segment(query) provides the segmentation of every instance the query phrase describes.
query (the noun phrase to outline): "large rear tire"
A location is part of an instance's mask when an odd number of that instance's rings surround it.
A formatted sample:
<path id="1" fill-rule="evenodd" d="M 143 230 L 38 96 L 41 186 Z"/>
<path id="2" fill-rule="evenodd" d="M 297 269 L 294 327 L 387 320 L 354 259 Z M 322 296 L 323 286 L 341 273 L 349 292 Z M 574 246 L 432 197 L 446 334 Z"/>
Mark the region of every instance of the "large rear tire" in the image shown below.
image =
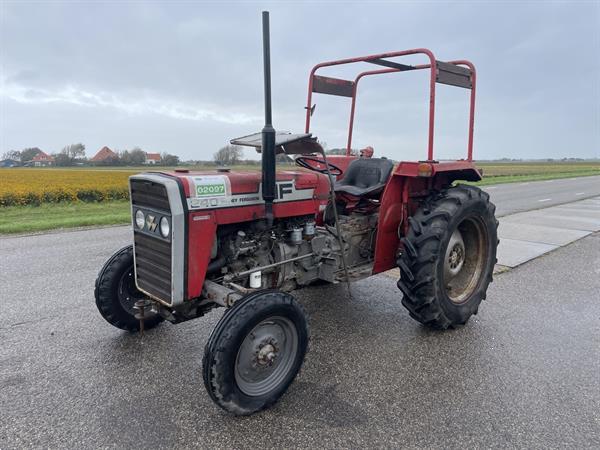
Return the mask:
<path id="1" fill-rule="evenodd" d="M 309 339 L 309 328 L 306 313 L 299 303 L 289 294 L 277 291 L 262 291 L 250 294 L 239 300 L 225 313 L 213 331 L 206 346 L 203 361 L 203 376 L 206 389 L 213 401 L 223 409 L 236 415 L 248 415 L 270 407 L 283 395 L 298 373 L 303 362 Z"/>
<path id="2" fill-rule="evenodd" d="M 107 322 L 116 327 L 128 331 L 140 331 L 140 321 L 134 317 L 135 312 L 134 305 L 136 301 L 147 297 L 135 286 L 133 248 L 129 245 L 116 252 L 105 264 L 99 273 L 95 283 L 95 295 L 96 305 L 101 315 Z M 154 327 L 164 320 L 161 316 L 154 314 L 147 317 L 144 321 L 144 328 L 149 329 Z"/>
<path id="3" fill-rule="evenodd" d="M 496 260 L 498 222 L 494 216 L 495 206 L 490 202 L 488 194 L 476 187 L 464 185 L 459 185 L 432 195 L 409 220 L 410 227 L 407 236 L 401 239 L 402 252 L 397 262 L 402 276 L 397 285 L 404 294 L 402 302 L 414 319 L 432 328 L 443 329 L 465 324 L 473 314 L 477 314 L 480 303 L 485 298 L 488 285 L 493 279 L 493 271 Z"/>

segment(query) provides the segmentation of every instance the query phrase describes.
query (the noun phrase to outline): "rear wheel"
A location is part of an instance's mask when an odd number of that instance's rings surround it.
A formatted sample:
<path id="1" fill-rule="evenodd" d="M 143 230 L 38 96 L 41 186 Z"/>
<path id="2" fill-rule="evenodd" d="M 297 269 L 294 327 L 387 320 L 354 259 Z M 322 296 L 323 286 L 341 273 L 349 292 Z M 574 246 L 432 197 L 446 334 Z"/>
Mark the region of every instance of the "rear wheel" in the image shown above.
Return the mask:
<path id="1" fill-rule="evenodd" d="M 410 229 L 406 237 L 401 240 L 402 252 L 398 262 L 401 274 L 398 286 L 404 294 L 402 302 L 414 319 L 430 327 L 444 329 L 466 323 L 471 316 L 477 313 L 480 303 L 486 296 L 487 287 L 492 280 L 493 270 L 496 259 L 498 221 L 494 217 L 495 207 L 489 200 L 489 195 L 478 188 L 472 186 L 460 185 L 435 194 L 409 219 Z"/>
<path id="2" fill-rule="evenodd" d="M 301 367 L 308 345 L 309 331 L 306 313 L 291 295 L 276 291 L 263 291 L 250 294 L 236 302 L 234 306 L 226 312 L 213 331 L 205 349 L 203 364 L 203 374 L 205 386 L 210 396 L 216 404 L 227 411 L 237 415 L 248 415 L 270 407 L 284 394 Z"/>

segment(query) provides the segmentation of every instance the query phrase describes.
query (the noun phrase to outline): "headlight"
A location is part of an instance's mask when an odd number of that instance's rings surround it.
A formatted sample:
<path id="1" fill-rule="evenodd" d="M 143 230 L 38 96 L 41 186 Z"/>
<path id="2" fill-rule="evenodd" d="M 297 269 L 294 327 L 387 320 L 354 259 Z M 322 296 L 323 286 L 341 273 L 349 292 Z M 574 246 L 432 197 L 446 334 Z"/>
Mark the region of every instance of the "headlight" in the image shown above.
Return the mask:
<path id="1" fill-rule="evenodd" d="M 170 225 L 169 221 L 167 217 L 162 217 L 160 221 L 160 232 L 162 236 L 166 238 L 169 236 L 170 230 Z"/>
<path id="2" fill-rule="evenodd" d="M 142 210 L 137 210 L 136 214 L 135 215 L 135 222 L 137 226 L 139 229 L 143 229 L 145 221 L 145 216 Z"/>

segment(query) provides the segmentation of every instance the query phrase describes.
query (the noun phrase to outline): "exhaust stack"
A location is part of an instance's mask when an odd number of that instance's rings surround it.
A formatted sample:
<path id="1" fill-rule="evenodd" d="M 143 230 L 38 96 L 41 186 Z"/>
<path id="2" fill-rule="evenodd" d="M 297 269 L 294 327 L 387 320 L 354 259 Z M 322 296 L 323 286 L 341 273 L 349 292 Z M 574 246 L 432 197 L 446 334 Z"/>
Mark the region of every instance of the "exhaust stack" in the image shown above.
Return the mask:
<path id="1" fill-rule="evenodd" d="M 273 214 L 273 202 L 276 196 L 275 137 L 275 130 L 272 125 L 271 86 L 270 61 L 270 44 L 269 15 L 268 11 L 262 11 L 263 45 L 264 83 L 265 113 L 265 124 L 262 130 L 262 144 L 261 148 L 262 156 L 262 196 L 265 203 L 265 210 L 268 226 L 271 227 L 274 219 Z"/>

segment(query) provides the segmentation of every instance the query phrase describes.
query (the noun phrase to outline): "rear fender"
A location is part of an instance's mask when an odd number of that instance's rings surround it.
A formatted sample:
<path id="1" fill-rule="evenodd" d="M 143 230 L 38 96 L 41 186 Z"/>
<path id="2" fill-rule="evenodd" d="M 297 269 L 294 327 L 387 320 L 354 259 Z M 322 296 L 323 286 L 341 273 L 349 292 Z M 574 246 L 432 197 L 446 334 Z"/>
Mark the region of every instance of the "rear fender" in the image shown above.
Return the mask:
<path id="1" fill-rule="evenodd" d="M 444 189 L 451 185 L 455 180 L 476 181 L 481 180 L 481 174 L 471 161 L 455 161 L 440 163 L 408 162 L 401 162 L 396 168 L 389 180 L 382 194 L 377 233 L 373 274 L 389 270 L 396 267 L 396 262 L 400 238 L 407 233 L 409 224 L 408 219 L 416 212 L 422 201 L 430 195 L 432 191 Z"/>
<path id="2" fill-rule="evenodd" d="M 372 273 L 375 274 L 388 270 L 395 267 L 396 251 L 398 247 L 399 243 L 398 231 L 399 227 L 407 215 L 407 191 L 409 183 L 407 177 L 392 174 L 385 188 L 381 198 L 381 205 L 379 211 L 378 225 L 376 239 L 374 263 Z"/>
<path id="3" fill-rule="evenodd" d="M 458 180 L 471 181 L 480 181 L 482 177 L 481 171 L 472 162 L 463 160 L 458 161 L 444 162 L 401 162 L 396 169 L 394 174 L 412 178 L 430 178 L 434 180 L 433 187 L 444 185 L 449 185 L 454 181 Z"/>
<path id="4" fill-rule="evenodd" d="M 433 177 L 433 186 L 437 189 L 442 189 L 450 186 L 453 182 L 458 180 L 475 182 L 482 180 L 482 175 L 479 169 L 474 167 L 472 168 L 467 168 L 459 170 L 445 170 L 436 172 Z"/>

